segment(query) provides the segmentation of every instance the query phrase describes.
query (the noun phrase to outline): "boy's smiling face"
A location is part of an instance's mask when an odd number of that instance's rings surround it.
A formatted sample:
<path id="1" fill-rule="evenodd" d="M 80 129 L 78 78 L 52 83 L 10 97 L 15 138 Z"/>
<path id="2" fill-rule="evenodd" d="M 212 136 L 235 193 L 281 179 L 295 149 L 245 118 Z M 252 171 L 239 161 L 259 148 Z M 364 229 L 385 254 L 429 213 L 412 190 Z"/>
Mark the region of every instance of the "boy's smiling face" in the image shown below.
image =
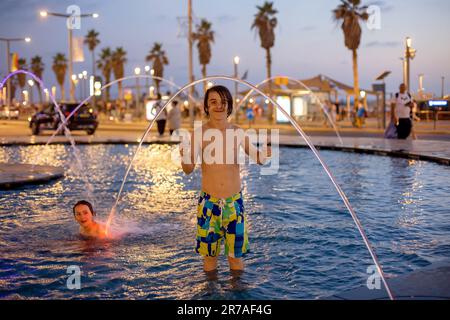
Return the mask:
<path id="1" fill-rule="evenodd" d="M 83 204 L 79 204 L 81 205 L 76 206 L 74 215 L 75 219 L 81 226 L 86 227 L 87 227 L 93 223 L 93 214 L 90 210 L 88 206 Z"/>
<path id="2" fill-rule="evenodd" d="M 217 121 L 224 120 L 228 119 L 227 118 L 227 110 L 228 104 L 227 100 L 223 101 L 221 96 L 217 92 L 213 91 L 209 93 L 208 100 L 208 110 L 210 118 L 211 118 Z"/>

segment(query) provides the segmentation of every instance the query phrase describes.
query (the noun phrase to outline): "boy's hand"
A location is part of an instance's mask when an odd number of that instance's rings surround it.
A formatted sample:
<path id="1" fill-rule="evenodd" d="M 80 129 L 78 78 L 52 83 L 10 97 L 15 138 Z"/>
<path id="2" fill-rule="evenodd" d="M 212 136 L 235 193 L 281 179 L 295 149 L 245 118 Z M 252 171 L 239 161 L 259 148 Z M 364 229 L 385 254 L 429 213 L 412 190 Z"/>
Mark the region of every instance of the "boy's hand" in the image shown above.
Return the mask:
<path id="1" fill-rule="evenodd" d="M 271 147 L 269 137 L 268 140 L 264 146 L 260 149 L 259 154 L 259 164 L 262 165 L 266 163 L 266 161 L 270 159 L 272 155 L 272 149 Z"/>
<path id="2" fill-rule="evenodd" d="M 181 158 L 183 158 L 184 153 L 184 149 L 186 148 L 190 148 L 190 144 L 189 139 L 186 138 L 182 136 L 180 136 L 179 150 Z"/>

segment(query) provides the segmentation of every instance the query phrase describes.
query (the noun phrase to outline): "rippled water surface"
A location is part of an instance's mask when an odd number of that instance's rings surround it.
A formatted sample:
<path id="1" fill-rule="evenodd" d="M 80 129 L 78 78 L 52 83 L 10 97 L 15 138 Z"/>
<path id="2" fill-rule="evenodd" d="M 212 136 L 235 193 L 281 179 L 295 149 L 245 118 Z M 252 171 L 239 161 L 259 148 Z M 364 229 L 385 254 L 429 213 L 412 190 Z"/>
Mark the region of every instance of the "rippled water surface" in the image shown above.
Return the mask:
<path id="1" fill-rule="evenodd" d="M 241 278 L 235 278 L 229 272 L 226 259 L 221 257 L 217 279 L 207 278 L 203 272 L 201 258 L 194 253 L 196 216 L 195 209 L 200 183 L 200 171 L 186 177 L 177 165 L 171 161 L 170 155 L 174 147 L 166 145 L 148 145 L 141 150 L 127 183 L 114 228 L 123 235 L 114 240 L 90 241 L 79 238 L 71 210 L 76 201 L 84 198 L 93 200 L 100 221 L 106 220 L 132 154 L 137 148 L 133 145 L 92 145 L 79 147 L 84 169 L 80 169 L 74 160 L 69 146 L 55 145 L 49 147 L 37 146 L 0 148 L 0 162 L 13 162 L 58 165 L 67 169 L 65 178 L 45 185 L 26 187 L 12 191 L 0 191 L 0 298 L 61 298 L 254 299 L 314 299 L 364 285 L 368 277 L 367 268 L 373 264 L 350 216 L 319 164 L 308 149 L 284 148 L 280 149 L 280 166 L 277 175 L 260 175 L 260 167 L 249 165 L 242 167 L 242 184 L 249 224 L 251 252 L 245 259 L 246 271 Z M 320 151 L 354 206 L 388 276 L 406 273 L 450 256 L 450 171 L 448 167 L 420 161 L 329 151 Z M 69 290 L 66 285 L 68 266 L 79 266 L 81 271 L 81 290 Z M 88 179 L 94 190 L 88 191 L 83 175 Z"/>

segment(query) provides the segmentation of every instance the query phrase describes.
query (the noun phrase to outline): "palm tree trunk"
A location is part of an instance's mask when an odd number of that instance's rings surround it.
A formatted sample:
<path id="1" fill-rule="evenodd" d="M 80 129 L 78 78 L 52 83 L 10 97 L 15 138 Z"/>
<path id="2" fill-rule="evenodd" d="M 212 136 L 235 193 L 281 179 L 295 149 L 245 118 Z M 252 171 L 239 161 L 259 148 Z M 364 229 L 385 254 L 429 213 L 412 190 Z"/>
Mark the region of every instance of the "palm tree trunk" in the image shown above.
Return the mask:
<path id="1" fill-rule="evenodd" d="M 157 94 L 161 93 L 160 92 L 160 80 L 155 79 L 155 85 Z"/>
<path id="2" fill-rule="evenodd" d="M 40 104 L 42 105 L 43 102 L 42 89 L 39 83 L 37 83 L 37 87 L 38 91 Z"/>
<path id="3" fill-rule="evenodd" d="M 270 79 L 271 77 L 271 62 L 272 64 L 271 57 L 270 48 L 266 48 L 266 62 L 267 74 L 267 78 Z M 270 102 L 268 105 L 268 119 L 270 123 L 273 123 L 274 118 L 273 115 L 273 106 Z M 271 96 L 272 90 L 272 84 L 271 86 L 272 81 L 270 80 L 268 83 L 268 87 L 269 91 L 268 95 Z"/>
<path id="4" fill-rule="evenodd" d="M 106 102 L 109 102 L 110 98 L 110 87 L 108 87 L 104 90 L 106 91 L 105 97 L 106 99 Z M 111 81 L 106 82 L 108 83 Z"/>
<path id="5" fill-rule="evenodd" d="M 202 77 L 205 78 L 206 76 L 206 64 L 203 64 L 202 67 Z M 204 80 L 203 83 L 203 87 L 205 93 L 207 89 L 207 84 Z"/>
<path id="6" fill-rule="evenodd" d="M 119 81 L 118 84 L 118 96 L 119 100 L 122 100 L 123 96 L 122 81 Z"/>
<path id="7" fill-rule="evenodd" d="M 93 67 L 92 71 L 93 69 L 92 75 L 95 76 L 95 71 L 96 73 L 95 66 L 95 50 L 92 50 L 92 61 Z"/>
<path id="8" fill-rule="evenodd" d="M 25 101 L 25 97 L 23 93 L 24 89 L 24 87 L 19 85 L 20 89 L 20 98 L 21 96 L 20 102 L 24 103 L 23 102 Z"/>
<path id="9" fill-rule="evenodd" d="M 60 85 L 61 95 L 61 100 L 64 101 L 65 101 L 65 90 L 64 85 Z"/>
<path id="10" fill-rule="evenodd" d="M 357 55 L 357 50 L 355 49 L 353 51 L 352 49 L 353 67 L 354 85 L 354 111 L 356 111 L 358 107 L 360 93 L 359 84 L 358 66 Z"/>

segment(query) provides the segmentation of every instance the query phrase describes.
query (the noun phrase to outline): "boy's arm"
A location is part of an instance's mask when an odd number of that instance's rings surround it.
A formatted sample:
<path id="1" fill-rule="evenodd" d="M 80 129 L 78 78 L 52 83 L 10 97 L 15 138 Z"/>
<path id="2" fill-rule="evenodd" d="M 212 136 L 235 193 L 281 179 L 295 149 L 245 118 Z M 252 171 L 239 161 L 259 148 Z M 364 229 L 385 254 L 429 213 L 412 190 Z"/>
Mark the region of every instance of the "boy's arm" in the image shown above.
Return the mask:
<path id="1" fill-rule="evenodd" d="M 194 133 L 191 133 L 190 139 L 190 143 L 188 151 L 188 154 L 184 155 L 184 149 L 186 149 L 182 146 L 182 142 L 180 145 L 181 164 L 183 171 L 187 174 L 189 174 L 193 172 L 195 168 L 195 161 L 197 154 L 197 149 L 193 142 L 194 137 Z"/>
<path id="2" fill-rule="evenodd" d="M 243 147 L 246 154 L 254 161 L 258 164 L 261 165 L 265 164 L 272 154 L 271 146 L 269 145 L 270 141 L 267 141 L 267 144 L 261 148 L 258 148 L 253 145 L 250 140 L 249 135 L 245 134 L 244 142 L 244 146 Z"/>

